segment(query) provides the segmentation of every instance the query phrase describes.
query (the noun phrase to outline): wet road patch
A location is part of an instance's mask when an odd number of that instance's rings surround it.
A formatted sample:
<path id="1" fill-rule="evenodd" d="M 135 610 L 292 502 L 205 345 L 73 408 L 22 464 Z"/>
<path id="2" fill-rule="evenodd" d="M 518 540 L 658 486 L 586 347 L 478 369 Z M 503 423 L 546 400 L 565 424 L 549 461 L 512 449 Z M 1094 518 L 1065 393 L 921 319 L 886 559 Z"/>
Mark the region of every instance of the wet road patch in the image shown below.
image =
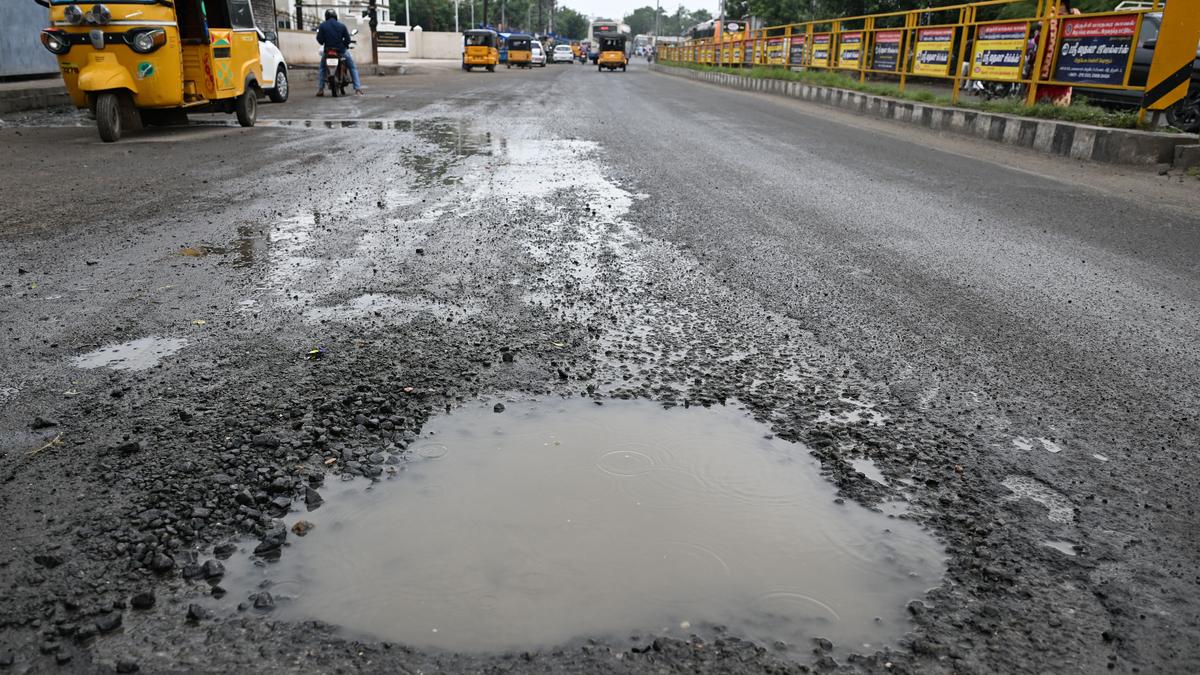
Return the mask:
<path id="1" fill-rule="evenodd" d="M 587 637 L 610 639 L 711 633 L 716 625 L 744 638 L 806 654 L 816 637 L 832 640 L 839 650 L 863 650 L 895 643 L 909 629 L 904 605 L 940 582 L 944 555 L 934 538 L 911 521 L 892 518 L 851 503 L 840 503 L 804 447 L 777 439 L 741 409 L 730 407 L 664 409 L 650 402 L 577 400 L 471 406 L 432 420 L 396 462 L 378 453 L 384 481 L 326 481 L 321 509 L 286 518 L 289 529 L 299 520 L 313 524 L 303 539 L 293 537 L 277 562 L 234 556 L 223 584 L 250 612 L 259 593 L 270 593 L 276 618 L 323 620 L 356 634 L 417 646 L 476 652 L 548 647 Z"/>
<path id="2" fill-rule="evenodd" d="M 73 358 L 72 365 L 82 369 L 107 368 L 115 370 L 128 370 L 137 371 L 151 368 L 159 364 L 161 360 L 176 353 L 188 344 L 185 338 L 171 338 L 151 336 L 118 344 L 108 345 L 96 350 Z"/>

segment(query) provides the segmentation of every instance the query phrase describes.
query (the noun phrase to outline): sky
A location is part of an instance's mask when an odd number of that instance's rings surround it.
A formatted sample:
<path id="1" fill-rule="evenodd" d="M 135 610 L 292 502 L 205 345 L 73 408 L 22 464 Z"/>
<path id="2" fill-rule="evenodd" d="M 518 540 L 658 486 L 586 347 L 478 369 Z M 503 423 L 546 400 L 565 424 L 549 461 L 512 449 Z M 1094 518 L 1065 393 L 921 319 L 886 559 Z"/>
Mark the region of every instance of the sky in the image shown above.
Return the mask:
<path id="1" fill-rule="evenodd" d="M 657 3 L 653 0 L 557 0 L 559 6 L 569 7 L 589 16 L 595 15 L 601 17 L 618 19 L 640 7 L 649 6 L 653 7 Z M 718 12 L 719 0 L 686 0 L 681 4 L 689 10 L 705 8 L 714 14 Z M 679 0 L 661 0 L 661 5 L 665 13 L 673 14 L 680 4 Z"/>

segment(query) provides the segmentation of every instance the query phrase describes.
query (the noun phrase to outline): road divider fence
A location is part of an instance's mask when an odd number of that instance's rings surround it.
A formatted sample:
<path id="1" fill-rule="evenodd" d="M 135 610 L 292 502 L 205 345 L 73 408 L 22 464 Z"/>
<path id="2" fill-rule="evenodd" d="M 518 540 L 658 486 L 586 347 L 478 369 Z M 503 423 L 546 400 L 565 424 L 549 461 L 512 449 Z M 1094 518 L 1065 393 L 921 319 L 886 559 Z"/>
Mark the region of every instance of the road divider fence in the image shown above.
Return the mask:
<path id="1" fill-rule="evenodd" d="M 902 92 L 912 77 L 952 82 L 952 104 L 967 82 L 999 83 L 1007 94 L 1023 96 L 1029 105 L 1042 98 L 1062 98 L 1069 87 L 1123 91 L 1139 103 L 1139 121 L 1147 111 L 1163 111 L 1186 96 L 1200 31 L 1200 13 L 1191 1 L 1175 0 L 1169 7 L 1159 0 L 1120 4 L 1117 11 L 1082 14 L 1060 12 L 1059 0 L 1039 0 L 1033 16 L 1019 17 L 1019 0 L 989 0 L 965 4 L 797 23 L 752 29 L 749 22 L 716 22 L 711 35 L 696 35 L 684 42 L 659 48 L 661 61 L 732 68 L 768 67 L 841 72 L 864 82 L 869 78 L 896 81 Z M 1154 50 L 1154 61 L 1148 72 L 1134 72 L 1137 50 Z"/>

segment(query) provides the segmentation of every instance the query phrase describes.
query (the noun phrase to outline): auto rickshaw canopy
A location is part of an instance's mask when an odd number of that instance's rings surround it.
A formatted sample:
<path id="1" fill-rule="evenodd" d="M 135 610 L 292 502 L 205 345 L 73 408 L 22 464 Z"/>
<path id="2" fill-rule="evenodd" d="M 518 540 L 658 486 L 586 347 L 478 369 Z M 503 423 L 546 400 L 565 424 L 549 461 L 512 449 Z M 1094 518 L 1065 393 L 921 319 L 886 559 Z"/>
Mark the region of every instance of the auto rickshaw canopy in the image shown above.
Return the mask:
<path id="1" fill-rule="evenodd" d="M 598 37 L 599 47 L 599 51 L 624 51 L 627 40 L 627 36 L 620 34 L 614 35 L 603 35 Z"/>
<path id="2" fill-rule="evenodd" d="M 512 34 L 507 39 L 507 46 L 509 50 L 530 50 L 533 39 L 531 35 L 525 34 Z"/>
<path id="3" fill-rule="evenodd" d="M 471 29 L 463 32 L 465 46 L 480 46 L 498 48 L 499 40 L 499 35 L 495 31 L 488 29 Z"/>

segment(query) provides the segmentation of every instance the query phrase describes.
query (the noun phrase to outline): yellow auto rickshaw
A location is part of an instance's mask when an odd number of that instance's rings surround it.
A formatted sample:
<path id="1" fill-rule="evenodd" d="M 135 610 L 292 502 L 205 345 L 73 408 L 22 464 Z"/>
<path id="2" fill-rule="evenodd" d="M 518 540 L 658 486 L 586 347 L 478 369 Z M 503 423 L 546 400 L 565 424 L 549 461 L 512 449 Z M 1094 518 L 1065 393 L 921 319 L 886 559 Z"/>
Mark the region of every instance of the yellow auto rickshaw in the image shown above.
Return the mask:
<path id="1" fill-rule="evenodd" d="M 598 71 L 602 71 L 606 68 L 611 71 L 620 68 L 623 72 L 627 70 L 628 59 L 626 51 L 627 47 L 627 36 L 620 34 L 598 36 L 598 47 L 599 55 L 597 61 Z"/>
<path id="2" fill-rule="evenodd" d="M 513 34 L 508 37 L 507 42 L 507 67 L 511 68 L 513 66 L 528 68 L 532 67 L 532 36 L 525 34 Z"/>
<path id="3" fill-rule="evenodd" d="M 118 141 L 125 129 L 136 129 L 146 124 L 186 123 L 187 111 L 235 113 L 242 127 L 254 126 L 262 74 L 257 33 L 249 0 L 117 0 L 103 4 L 79 3 L 72 0 L 36 0 L 49 8 L 50 27 L 41 32 L 41 43 L 56 56 L 67 89 L 75 106 L 93 111 L 101 139 L 107 142 Z"/>
<path id="4" fill-rule="evenodd" d="M 480 66 L 485 67 L 488 72 L 494 72 L 499 60 L 499 34 L 491 29 L 471 29 L 464 32 L 464 47 L 462 65 L 463 70 L 470 71 L 475 67 Z"/>

